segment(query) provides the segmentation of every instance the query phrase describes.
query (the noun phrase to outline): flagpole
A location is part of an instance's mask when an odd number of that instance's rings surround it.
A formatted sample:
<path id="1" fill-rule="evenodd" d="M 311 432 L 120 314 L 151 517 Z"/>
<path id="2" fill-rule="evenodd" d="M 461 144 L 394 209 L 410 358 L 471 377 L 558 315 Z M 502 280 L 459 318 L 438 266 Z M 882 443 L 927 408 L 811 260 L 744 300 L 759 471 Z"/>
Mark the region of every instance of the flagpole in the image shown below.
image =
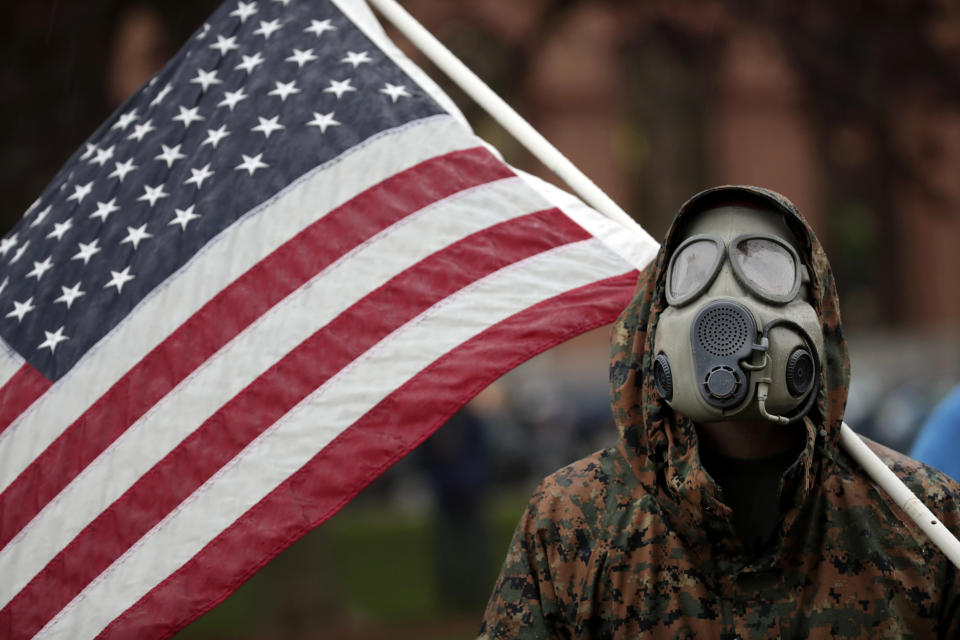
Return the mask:
<path id="1" fill-rule="evenodd" d="M 532 153 L 562 179 L 585 201 L 599 212 L 629 228 L 637 229 L 636 222 L 501 98 L 468 68 L 425 28 L 394 0 L 367 0 L 422 52 Z M 951 561 L 960 569 L 960 542 L 920 500 L 859 437 L 850 427 L 843 422 L 840 437 L 841 445 L 848 453 Z"/>
<path id="2" fill-rule="evenodd" d="M 632 229 L 636 228 L 636 222 L 603 191 L 464 64 L 424 27 L 394 0 L 367 0 L 421 51 L 536 157 L 555 173 L 589 205 L 604 215 Z"/>
<path id="3" fill-rule="evenodd" d="M 960 568 L 960 541 L 949 530 L 863 441 L 847 424 L 843 422 L 840 436 L 841 444 L 855 461 L 860 464 L 872 479 L 879 485 L 931 540 L 956 566 Z"/>

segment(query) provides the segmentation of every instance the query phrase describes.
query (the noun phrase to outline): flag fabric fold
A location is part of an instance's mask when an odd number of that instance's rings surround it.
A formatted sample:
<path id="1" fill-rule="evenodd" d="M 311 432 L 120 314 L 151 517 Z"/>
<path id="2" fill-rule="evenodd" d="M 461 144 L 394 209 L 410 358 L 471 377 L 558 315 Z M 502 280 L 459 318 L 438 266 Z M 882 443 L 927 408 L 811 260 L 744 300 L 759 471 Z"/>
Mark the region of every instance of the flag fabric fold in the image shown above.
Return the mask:
<path id="1" fill-rule="evenodd" d="M 348 0 L 303 3 L 231 1 L 221 7 L 164 69 L 112 116 L 69 161 L 0 245 L 0 629 L 2 638 L 168 637 L 223 599 L 281 550 L 332 515 L 381 472 L 417 445 L 482 388 L 527 358 L 590 328 L 611 322 L 631 297 L 637 271 L 657 248 L 644 232 L 614 224 L 554 187 L 509 168 L 471 132 L 447 98 L 387 41 L 364 5 Z"/>

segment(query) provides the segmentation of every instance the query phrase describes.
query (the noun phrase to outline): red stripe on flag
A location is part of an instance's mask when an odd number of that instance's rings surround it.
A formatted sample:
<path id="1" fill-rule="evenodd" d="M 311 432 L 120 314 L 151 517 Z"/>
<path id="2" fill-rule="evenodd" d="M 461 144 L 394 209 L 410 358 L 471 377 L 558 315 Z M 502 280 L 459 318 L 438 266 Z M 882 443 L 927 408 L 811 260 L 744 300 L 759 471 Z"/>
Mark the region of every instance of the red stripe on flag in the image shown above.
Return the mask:
<path id="1" fill-rule="evenodd" d="M 112 442 L 196 368 L 270 308 L 343 255 L 387 227 L 430 204 L 468 188 L 516 175 L 482 147 L 441 155 L 393 176 L 365 191 L 312 224 L 243 275 L 204 306 L 125 375 L 30 464 L 0 496 L 0 548 L 4 547 L 30 520 Z"/>
<path id="2" fill-rule="evenodd" d="M 0 434 L 23 412 L 53 384 L 29 364 L 25 362 L 15 373 L 0 390 Z M 3 513 L 2 503 L 0 503 L 0 513 Z M 0 541 L 0 547 L 4 544 Z"/>
<path id="3" fill-rule="evenodd" d="M 443 356 L 383 400 L 210 543 L 205 548 L 106 627 L 97 638 L 169 637 L 221 602 L 254 573 L 301 536 L 330 517 L 376 477 L 429 436 L 476 393 L 525 360 L 584 331 L 612 322 L 632 298 L 637 275 L 634 271 L 573 290 L 529 308 L 492 327 Z M 572 318 L 572 323 L 559 323 L 557 318 Z"/>
<path id="4" fill-rule="evenodd" d="M 14 638 L 29 638 L 107 567 L 261 433 L 331 377 L 393 331 L 443 299 L 475 281 L 520 260 L 567 243 L 589 239 L 590 235 L 559 210 L 553 209 L 530 214 L 483 229 L 415 264 L 363 298 L 298 346 L 214 414 L 89 525 L 0 611 L 0 629 L 17 620 Z"/>

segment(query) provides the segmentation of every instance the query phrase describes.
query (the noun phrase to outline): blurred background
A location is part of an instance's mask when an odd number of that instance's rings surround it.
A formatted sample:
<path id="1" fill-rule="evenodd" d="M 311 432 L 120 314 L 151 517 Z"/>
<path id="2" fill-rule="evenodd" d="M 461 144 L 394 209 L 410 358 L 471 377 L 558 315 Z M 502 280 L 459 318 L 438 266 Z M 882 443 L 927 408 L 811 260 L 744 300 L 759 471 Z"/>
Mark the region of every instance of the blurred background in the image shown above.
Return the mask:
<path id="1" fill-rule="evenodd" d="M 800 206 L 825 246 L 835 271 L 852 358 L 852 381 L 847 420 L 858 432 L 907 452 L 927 414 L 960 379 L 960 5 L 946 0 L 794 3 L 735 0 L 589 0 L 405 0 L 404 5 L 652 234 L 661 238 L 678 205 L 700 189 L 723 182 L 760 184 L 782 192 Z M 546 353 L 496 382 L 411 456 L 386 473 L 334 518 L 283 553 L 228 600 L 182 632 L 179 638 L 471 638 L 526 499 L 542 476 L 617 439 L 607 402 L 607 330 L 600 329 Z M 0 32 L 1 202 L 0 231 L 10 229 L 66 159 L 105 118 L 166 62 L 219 3 L 208 0 L 84 0 L 8 0 Z M 397 35 L 395 40 L 455 98 L 480 135 L 498 147 L 510 163 L 549 179 L 549 174 Z"/>

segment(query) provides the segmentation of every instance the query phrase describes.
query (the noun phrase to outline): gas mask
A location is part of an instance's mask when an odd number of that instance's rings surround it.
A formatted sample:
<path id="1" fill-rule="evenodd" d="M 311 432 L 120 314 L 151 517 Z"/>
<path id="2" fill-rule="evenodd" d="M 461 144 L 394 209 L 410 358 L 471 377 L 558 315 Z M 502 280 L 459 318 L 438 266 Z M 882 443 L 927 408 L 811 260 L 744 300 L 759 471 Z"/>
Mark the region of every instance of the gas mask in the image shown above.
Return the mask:
<path id="1" fill-rule="evenodd" d="M 660 316 L 655 335 L 653 372 L 656 389 L 672 408 L 698 422 L 765 419 L 784 424 L 797 421 L 810 410 L 816 399 L 823 345 L 819 319 L 808 301 L 809 275 L 795 248 L 796 241 L 779 211 L 730 203 L 706 209 L 695 215 L 669 262 L 665 289 L 668 306 Z"/>

